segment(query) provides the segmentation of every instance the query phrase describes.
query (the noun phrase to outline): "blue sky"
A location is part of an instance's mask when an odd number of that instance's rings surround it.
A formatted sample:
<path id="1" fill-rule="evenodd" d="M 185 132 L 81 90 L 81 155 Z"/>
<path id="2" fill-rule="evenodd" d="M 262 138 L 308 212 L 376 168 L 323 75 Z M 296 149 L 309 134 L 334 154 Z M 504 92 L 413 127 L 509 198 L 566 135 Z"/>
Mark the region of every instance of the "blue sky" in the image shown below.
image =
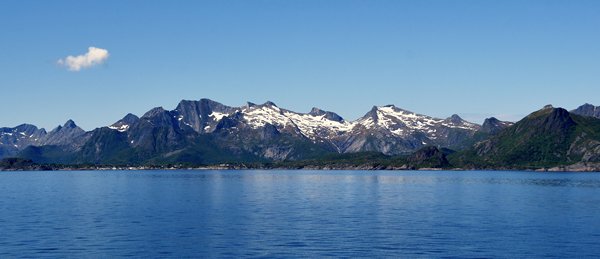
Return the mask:
<path id="1" fill-rule="evenodd" d="M 0 83 L 2 98 L 0 105 L 0 126 L 14 126 L 26 122 L 51 129 L 71 118 L 86 130 L 113 123 L 129 112 L 139 115 L 158 105 L 172 110 L 181 99 L 209 98 L 233 106 L 243 105 L 247 101 L 261 103 L 270 100 L 282 107 L 306 113 L 314 106 L 337 112 L 350 121 L 363 115 L 374 105 L 392 104 L 419 113 L 445 118 L 454 113 L 480 124 L 484 117 L 494 116 L 507 120 L 516 120 L 548 103 L 571 109 L 587 102 L 600 105 L 600 1 L 308 1 L 8 1 L 0 1 Z M 90 46 L 106 49 L 110 54 L 104 63 L 77 71 L 70 71 L 56 62 L 60 59 L 85 53 Z"/>

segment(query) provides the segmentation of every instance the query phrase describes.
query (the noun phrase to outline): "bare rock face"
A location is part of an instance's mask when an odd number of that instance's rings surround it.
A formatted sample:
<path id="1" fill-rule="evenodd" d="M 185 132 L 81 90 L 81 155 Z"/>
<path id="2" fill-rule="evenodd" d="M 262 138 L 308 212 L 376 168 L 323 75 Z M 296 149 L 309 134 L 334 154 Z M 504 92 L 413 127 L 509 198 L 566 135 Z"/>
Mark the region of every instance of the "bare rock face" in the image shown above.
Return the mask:
<path id="1" fill-rule="evenodd" d="M 292 151 L 292 149 L 279 147 L 267 147 L 269 148 L 264 149 L 262 153 L 263 157 L 275 160 L 283 160 L 289 157 L 289 156 Z"/>
<path id="2" fill-rule="evenodd" d="M 40 141 L 39 145 L 42 146 L 47 145 L 64 146 L 70 149 L 76 149 L 84 143 L 88 137 L 85 131 L 76 125 L 74 121 L 68 120 L 63 126 L 59 126 L 54 129 L 44 136 Z"/>
<path id="3" fill-rule="evenodd" d="M 199 133 L 206 133 L 214 131 L 219 121 L 223 119 L 224 116 L 229 116 L 240 109 L 227 106 L 217 102 L 207 99 L 202 99 L 198 101 L 182 100 L 178 105 L 174 111 L 172 111 L 172 115 L 176 118 L 179 123 L 189 126 Z"/>
<path id="4" fill-rule="evenodd" d="M 582 105 L 576 109 L 570 112 L 578 115 L 591 117 L 600 118 L 600 106 L 595 106 L 591 104 L 585 103 L 587 104 Z"/>

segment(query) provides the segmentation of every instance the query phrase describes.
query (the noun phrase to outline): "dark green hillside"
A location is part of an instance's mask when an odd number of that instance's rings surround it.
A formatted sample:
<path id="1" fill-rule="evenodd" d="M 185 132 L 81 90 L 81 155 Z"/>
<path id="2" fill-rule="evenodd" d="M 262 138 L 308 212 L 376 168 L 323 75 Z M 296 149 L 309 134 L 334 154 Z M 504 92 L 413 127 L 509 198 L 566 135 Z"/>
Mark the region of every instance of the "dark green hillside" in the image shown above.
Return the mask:
<path id="1" fill-rule="evenodd" d="M 229 149 L 221 142 L 210 135 L 201 135 L 196 138 L 193 143 L 190 143 L 187 147 L 163 154 L 158 154 L 147 162 L 150 164 L 180 164 L 196 166 L 199 165 L 211 165 L 225 163 L 237 163 L 260 162 L 265 160 L 253 154 L 243 150 L 235 150 Z"/>
<path id="2" fill-rule="evenodd" d="M 89 140 L 82 146 L 81 150 L 77 152 L 74 161 L 76 163 L 88 163 L 97 164 L 101 163 L 122 164 L 136 163 L 138 159 L 136 159 L 135 155 L 131 150 L 127 142 L 127 134 L 104 127 L 103 128 L 99 128 L 93 131 Z"/>
<path id="3" fill-rule="evenodd" d="M 53 163 L 62 164 L 71 164 L 74 159 L 74 154 L 70 151 L 66 150 L 64 147 L 52 145 L 48 145 L 39 147 L 35 146 L 29 146 L 19 153 L 18 156 L 20 158 L 31 160 L 36 163 L 41 164 L 49 164 Z"/>
<path id="4" fill-rule="evenodd" d="M 524 169 L 531 168 L 548 167 L 571 164 L 582 161 L 587 162 L 593 162 L 598 161 L 598 149 L 600 145 L 600 120 L 588 117 L 584 117 L 572 114 L 561 108 L 555 108 L 548 106 L 541 110 L 534 112 L 512 126 L 503 130 L 496 135 L 486 140 L 478 142 L 470 149 L 451 155 L 449 160 L 455 166 L 482 168 L 520 168 Z"/>
<path id="5" fill-rule="evenodd" d="M 330 169 L 409 169 L 432 168 L 449 168 L 450 165 L 445 155 L 454 151 L 446 149 L 439 150 L 436 146 L 427 146 L 422 148 L 410 155 L 403 155 L 391 156 L 378 152 L 364 152 L 340 154 L 332 154 L 324 155 L 318 158 L 295 161 L 284 161 L 271 164 L 267 164 L 267 167 L 303 168 Z"/>
<path id="6" fill-rule="evenodd" d="M 5 158 L 1 160 L 0 161 L 0 170 L 50 170 L 51 168 L 47 166 L 39 165 L 33 162 L 32 160 L 19 158 Z"/>

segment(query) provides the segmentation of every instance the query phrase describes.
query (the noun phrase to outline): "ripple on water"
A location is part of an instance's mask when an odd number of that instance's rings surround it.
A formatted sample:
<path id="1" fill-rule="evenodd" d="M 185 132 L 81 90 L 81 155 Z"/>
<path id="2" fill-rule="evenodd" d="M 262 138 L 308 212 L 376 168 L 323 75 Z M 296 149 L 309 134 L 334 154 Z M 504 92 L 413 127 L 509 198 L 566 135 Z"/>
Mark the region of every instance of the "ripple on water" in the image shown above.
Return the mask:
<path id="1" fill-rule="evenodd" d="M 600 174 L 580 174 L 515 172 L 374 172 L 352 171 L 129 171 L 125 172 L 11 172 L 0 174 L 0 257 L 110 257 L 114 256 L 185 257 L 518 257 L 580 257 L 600 255 Z"/>

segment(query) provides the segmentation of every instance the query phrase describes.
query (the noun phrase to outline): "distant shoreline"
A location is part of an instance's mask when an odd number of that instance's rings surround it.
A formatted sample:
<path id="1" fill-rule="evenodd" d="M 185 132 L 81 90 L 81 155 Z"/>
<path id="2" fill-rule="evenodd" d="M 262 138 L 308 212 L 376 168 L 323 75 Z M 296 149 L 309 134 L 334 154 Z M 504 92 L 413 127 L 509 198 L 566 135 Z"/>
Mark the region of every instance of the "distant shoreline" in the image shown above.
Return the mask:
<path id="1" fill-rule="evenodd" d="M 463 168 L 414 168 L 416 169 L 400 168 L 354 167 L 318 167 L 314 166 L 298 167 L 249 167 L 229 165 L 208 166 L 188 167 L 187 166 L 177 167 L 145 166 L 101 166 L 93 167 L 85 166 L 81 167 L 73 166 L 66 166 L 55 167 L 47 165 L 39 165 L 33 167 L 11 168 L 0 168 L 0 172 L 31 171 L 157 171 L 161 170 L 172 171 L 212 171 L 257 170 L 274 171 L 274 170 L 297 171 L 347 171 L 351 170 L 356 171 L 411 171 L 415 172 L 422 171 L 482 171 L 497 172 L 508 171 L 531 172 L 566 172 L 570 173 L 575 172 L 579 172 L 600 173 L 600 168 L 593 167 L 579 168 L 558 167 L 533 169 L 499 168 L 495 169 L 489 168 L 471 168 L 467 169 Z"/>

